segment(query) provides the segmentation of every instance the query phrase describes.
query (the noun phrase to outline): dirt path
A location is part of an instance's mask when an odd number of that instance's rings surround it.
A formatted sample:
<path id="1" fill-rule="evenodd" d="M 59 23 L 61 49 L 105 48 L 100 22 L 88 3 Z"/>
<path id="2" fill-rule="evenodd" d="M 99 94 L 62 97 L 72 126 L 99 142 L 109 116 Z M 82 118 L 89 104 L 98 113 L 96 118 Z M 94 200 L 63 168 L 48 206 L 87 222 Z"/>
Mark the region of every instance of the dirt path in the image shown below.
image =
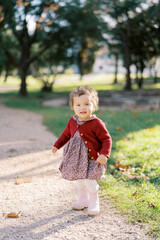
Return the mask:
<path id="1" fill-rule="evenodd" d="M 62 179 L 58 169 L 59 164 L 61 160 L 62 151 L 54 158 L 51 154 L 51 149 L 55 136 L 46 130 L 42 123 L 42 117 L 36 114 L 26 111 L 7 108 L 0 104 L 0 195 L 0 240 L 17 240 L 21 239 L 26 240 L 57 240 L 99 240 L 103 239 L 108 240 L 136 240 L 140 239 L 149 240 L 144 231 L 139 224 L 131 225 L 126 224 L 123 217 L 116 214 L 108 201 L 101 199 L 101 214 L 94 218 L 88 216 L 86 210 L 82 211 L 77 211 L 71 210 L 71 204 L 76 198 L 74 184 Z M 16 212 L 21 212 L 20 218 L 8 218 L 3 216 L 3 213 Z M 28 178 L 31 182 L 18 185 L 14 184 L 17 177 L 24 178 Z"/>

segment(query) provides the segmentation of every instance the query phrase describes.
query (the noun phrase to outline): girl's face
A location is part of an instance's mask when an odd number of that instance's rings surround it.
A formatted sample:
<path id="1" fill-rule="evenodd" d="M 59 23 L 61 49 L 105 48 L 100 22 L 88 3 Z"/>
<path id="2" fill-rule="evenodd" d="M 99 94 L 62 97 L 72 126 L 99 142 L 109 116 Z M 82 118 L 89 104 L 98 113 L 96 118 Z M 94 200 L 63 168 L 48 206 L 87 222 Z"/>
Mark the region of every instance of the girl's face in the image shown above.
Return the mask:
<path id="1" fill-rule="evenodd" d="M 73 103 L 73 109 L 75 113 L 79 118 L 79 119 L 85 121 L 83 120 L 88 120 L 93 114 L 94 107 L 92 101 L 91 102 L 91 97 L 87 95 L 83 95 L 75 97 L 74 96 Z"/>

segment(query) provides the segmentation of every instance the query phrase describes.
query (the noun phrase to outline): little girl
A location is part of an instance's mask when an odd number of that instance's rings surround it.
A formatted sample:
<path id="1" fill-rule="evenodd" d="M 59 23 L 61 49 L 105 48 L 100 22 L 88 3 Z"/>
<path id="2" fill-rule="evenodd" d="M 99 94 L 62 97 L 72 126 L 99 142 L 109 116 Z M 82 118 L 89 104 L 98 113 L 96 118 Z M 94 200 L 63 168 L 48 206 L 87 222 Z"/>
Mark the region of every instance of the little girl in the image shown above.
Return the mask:
<path id="1" fill-rule="evenodd" d="M 98 194 L 99 186 L 96 180 L 100 179 L 104 176 L 106 169 L 106 164 L 110 154 L 112 142 L 111 137 L 105 126 L 103 122 L 92 113 L 98 109 L 98 95 L 96 91 L 90 87 L 86 86 L 87 87 L 78 87 L 71 92 L 70 97 L 70 105 L 76 114 L 70 118 L 64 130 L 61 135 L 55 143 L 52 150 L 54 155 L 61 147 L 65 145 L 63 152 L 63 160 L 59 168 L 62 174 L 63 178 L 71 181 L 75 181 L 77 187 L 78 195 L 78 201 L 72 204 L 72 208 L 76 210 L 81 210 L 88 207 L 88 215 L 93 216 L 98 214 L 100 210 L 99 205 L 99 199 Z"/>

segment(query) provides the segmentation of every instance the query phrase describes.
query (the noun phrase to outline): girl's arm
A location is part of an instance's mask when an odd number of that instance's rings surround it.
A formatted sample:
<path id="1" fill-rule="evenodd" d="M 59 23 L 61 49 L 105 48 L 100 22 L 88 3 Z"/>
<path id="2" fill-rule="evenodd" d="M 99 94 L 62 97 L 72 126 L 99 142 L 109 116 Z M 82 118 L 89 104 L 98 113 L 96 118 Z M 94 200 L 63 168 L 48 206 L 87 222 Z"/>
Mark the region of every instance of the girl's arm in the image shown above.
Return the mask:
<path id="1" fill-rule="evenodd" d="M 97 162 L 101 164 L 105 164 L 104 165 L 107 163 L 107 159 L 108 159 L 105 155 L 101 154 L 100 154 L 96 161 Z"/>
<path id="2" fill-rule="evenodd" d="M 69 121 L 66 126 L 66 127 L 58 139 L 54 144 L 53 146 L 54 150 L 52 148 L 52 152 L 53 150 L 55 153 L 56 149 L 60 149 L 62 147 L 69 141 L 71 137 L 70 128 L 70 121 Z"/>
<path id="3" fill-rule="evenodd" d="M 57 154 L 56 153 L 58 149 L 57 148 L 53 146 L 52 150 L 53 154 Z"/>
<path id="4" fill-rule="evenodd" d="M 110 135 L 108 131 L 105 126 L 104 122 L 101 120 L 100 120 L 98 125 L 96 129 L 96 136 L 101 143 L 102 145 L 100 152 L 100 155 L 105 155 L 105 157 L 109 158 L 111 150 L 112 144 L 112 140 Z"/>

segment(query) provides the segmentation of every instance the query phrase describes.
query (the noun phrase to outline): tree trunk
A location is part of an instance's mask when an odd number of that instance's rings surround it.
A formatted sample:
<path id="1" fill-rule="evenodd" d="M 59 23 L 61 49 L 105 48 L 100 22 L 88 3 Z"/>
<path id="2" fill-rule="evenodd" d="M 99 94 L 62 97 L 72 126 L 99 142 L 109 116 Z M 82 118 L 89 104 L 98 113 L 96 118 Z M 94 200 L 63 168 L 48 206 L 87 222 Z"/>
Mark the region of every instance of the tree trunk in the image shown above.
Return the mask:
<path id="1" fill-rule="evenodd" d="M 130 50 L 129 41 L 131 34 L 131 27 L 130 20 L 127 14 L 127 27 L 126 32 L 120 28 L 122 36 L 123 41 L 124 53 L 125 62 L 126 72 L 126 81 L 125 90 L 130 90 L 132 89 L 131 86 L 130 68 L 131 62 L 131 54 Z"/>
<path id="2" fill-rule="evenodd" d="M 4 82 L 7 82 L 7 79 L 9 74 L 8 69 L 6 69 L 5 78 L 4 77 Z"/>
<path id="3" fill-rule="evenodd" d="M 118 54 L 115 54 L 115 75 L 114 84 L 117 84 L 118 83 L 117 79 L 118 69 Z"/>
<path id="4" fill-rule="evenodd" d="M 138 85 L 139 89 L 141 89 L 143 84 L 143 77 L 142 74 L 139 80 Z"/>
<path id="5" fill-rule="evenodd" d="M 78 80 L 82 81 L 83 75 L 83 64 L 81 59 L 79 62 L 79 67 L 80 79 Z"/>
<path id="6" fill-rule="evenodd" d="M 157 72 L 158 71 L 154 70 L 154 84 L 157 84 L 158 83 Z"/>
<path id="7" fill-rule="evenodd" d="M 126 73 L 126 81 L 125 90 L 129 90 L 133 89 L 131 87 L 131 81 L 130 72 L 131 58 L 130 52 L 128 44 L 128 40 L 125 45 L 125 50 L 124 48 L 125 54 L 125 63 L 127 72 Z"/>
<path id="8" fill-rule="evenodd" d="M 25 97 L 28 95 L 27 90 L 26 78 L 27 76 L 27 71 L 23 69 L 21 69 L 19 70 L 21 81 L 20 90 L 19 91 L 19 95 Z"/>
<path id="9" fill-rule="evenodd" d="M 139 80 L 138 85 L 139 89 L 141 89 L 143 85 L 143 79 L 144 81 L 143 76 L 143 70 L 141 68 L 141 76 Z"/>

